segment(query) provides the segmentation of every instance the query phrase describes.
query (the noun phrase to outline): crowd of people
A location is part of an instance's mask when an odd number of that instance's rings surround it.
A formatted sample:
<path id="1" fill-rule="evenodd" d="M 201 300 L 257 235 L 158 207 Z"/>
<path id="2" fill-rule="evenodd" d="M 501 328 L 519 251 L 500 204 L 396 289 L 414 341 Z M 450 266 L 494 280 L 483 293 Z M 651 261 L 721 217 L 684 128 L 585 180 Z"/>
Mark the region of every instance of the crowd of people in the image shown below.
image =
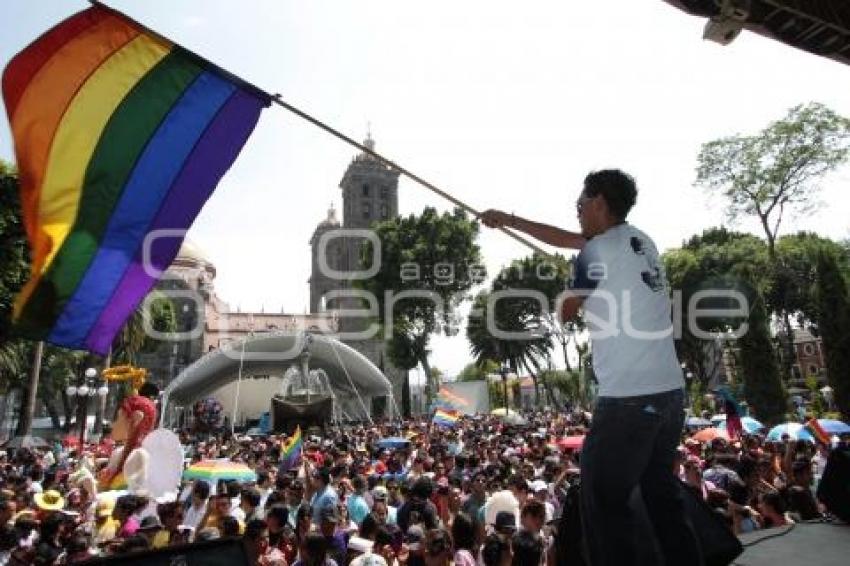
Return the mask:
<path id="1" fill-rule="evenodd" d="M 591 415 L 579 412 L 564 415 L 540 412 L 528 415 L 526 425 L 510 425 L 496 417 L 465 417 L 453 427 L 439 427 L 424 421 L 349 426 L 305 433 L 301 462 L 289 469 L 279 468 L 285 435 L 251 436 L 181 434 L 187 464 L 204 459 L 224 458 L 251 466 L 257 481 L 187 481 L 175 501 L 149 501 L 143 493 L 127 493 L 115 499 L 98 496 L 95 479 L 100 461 L 93 446 L 83 451 L 59 445 L 41 449 L 7 449 L 0 457 L 0 564 L 77 564 L 90 558 L 226 538 L 240 538 L 251 564 L 328 566 L 429 565 L 488 566 L 564 564 L 564 533 L 558 533 L 559 515 L 578 512 L 569 494 L 580 478 L 581 450 L 564 447 L 560 439 L 584 435 Z M 719 437 L 709 443 L 695 442 L 684 431 L 674 472 L 738 534 L 815 518 L 825 512 L 812 491 L 824 466 L 828 448 L 801 441 L 766 442 L 756 434 L 731 443 Z M 380 441 L 389 437 L 408 439 L 388 447 Z"/>

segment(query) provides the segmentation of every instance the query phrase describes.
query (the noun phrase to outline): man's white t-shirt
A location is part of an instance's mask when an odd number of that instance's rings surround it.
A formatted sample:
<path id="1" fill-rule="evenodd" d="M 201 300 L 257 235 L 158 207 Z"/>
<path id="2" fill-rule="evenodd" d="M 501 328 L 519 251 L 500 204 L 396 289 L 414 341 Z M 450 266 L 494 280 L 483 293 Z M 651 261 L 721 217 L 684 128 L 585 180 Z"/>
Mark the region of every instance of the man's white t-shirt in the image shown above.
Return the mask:
<path id="1" fill-rule="evenodd" d="M 588 294 L 583 305 L 584 317 L 591 336 L 593 368 L 599 384 L 599 396 L 624 397 L 661 393 L 684 387 L 683 375 L 674 349 L 673 328 L 668 286 L 659 254 L 652 240 L 642 232 L 627 223 L 622 223 L 589 240 L 575 262 L 573 276 L 570 286 L 573 292 Z"/>

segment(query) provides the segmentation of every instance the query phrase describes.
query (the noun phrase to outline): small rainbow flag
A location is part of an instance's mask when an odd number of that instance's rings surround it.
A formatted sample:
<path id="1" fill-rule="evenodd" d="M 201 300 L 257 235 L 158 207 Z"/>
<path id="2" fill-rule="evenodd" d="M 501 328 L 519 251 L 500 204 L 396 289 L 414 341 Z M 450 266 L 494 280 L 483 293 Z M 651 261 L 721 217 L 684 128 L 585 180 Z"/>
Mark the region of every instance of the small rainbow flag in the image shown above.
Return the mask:
<path id="1" fill-rule="evenodd" d="M 829 446 L 830 442 L 830 437 L 829 435 L 814 417 L 806 422 L 804 427 L 814 438 L 817 442 Z"/>
<path id="2" fill-rule="evenodd" d="M 18 329 L 28 337 L 71 348 L 106 353 L 116 333 L 176 256 L 187 230 L 241 150 L 271 97 L 105 5 L 97 3 L 50 29 L 13 58 L 2 73 L 2 91 L 14 140 L 19 174 L 23 222 L 30 247 L 32 264 L 30 278 L 15 300 L 14 317 Z"/>
<path id="3" fill-rule="evenodd" d="M 460 417 L 458 412 L 450 409 L 438 408 L 435 412 L 432 422 L 435 424 L 439 425 L 452 427 L 456 425 Z"/>
<path id="4" fill-rule="evenodd" d="M 303 450 L 303 441 L 300 426 L 298 426 L 292 436 L 287 440 L 282 449 L 278 474 L 282 474 L 294 468 L 300 464 Z"/>

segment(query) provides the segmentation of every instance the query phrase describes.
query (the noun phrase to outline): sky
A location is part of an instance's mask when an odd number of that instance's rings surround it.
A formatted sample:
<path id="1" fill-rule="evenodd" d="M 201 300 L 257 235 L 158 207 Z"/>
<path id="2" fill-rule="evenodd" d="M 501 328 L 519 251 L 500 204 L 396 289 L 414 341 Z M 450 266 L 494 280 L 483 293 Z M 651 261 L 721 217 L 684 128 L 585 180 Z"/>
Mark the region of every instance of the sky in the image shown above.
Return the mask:
<path id="1" fill-rule="evenodd" d="M 640 193 L 630 221 L 654 238 L 660 250 L 678 246 L 691 235 L 724 223 L 723 203 L 694 186 L 696 159 L 701 143 L 727 135 L 756 132 L 800 102 L 819 101 L 850 117 L 850 68 L 745 31 L 727 47 L 701 40 L 705 20 L 687 15 L 659 0 L 529 1 L 521 4 L 500 0 L 431 1 L 267 0 L 111 0 L 108 4 L 359 140 L 370 126 L 378 151 L 477 209 L 498 208 L 529 218 L 577 230 L 574 206 L 584 176 L 589 170 L 618 166 L 636 177 Z M 216 292 L 234 308 L 305 312 L 309 301 L 310 237 L 331 203 L 341 207 L 339 180 L 357 151 L 282 108 L 266 109 L 257 129 L 190 231 L 191 240 L 205 250 L 217 267 Z M 55 23 L 88 5 L 80 0 L 4 0 L 0 56 L 1 64 Z M 826 205 L 809 217 L 791 217 L 784 223 L 783 234 L 805 229 L 835 238 L 850 238 L 850 197 L 846 191 L 850 172 L 843 168 L 822 180 L 819 197 Z M 529 251 L 500 233 L 484 228 L 479 242 L 490 273 Z M 452 338 L 434 337 L 431 364 L 451 376 L 470 361 L 464 333 Z M 398 190 L 401 214 L 419 213 L 425 205 L 448 211 L 451 205 L 404 177 Z M 14 161 L 8 123 L 0 124 L 0 158 Z M 744 221 L 735 228 L 759 233 L 757 224 Z"/>

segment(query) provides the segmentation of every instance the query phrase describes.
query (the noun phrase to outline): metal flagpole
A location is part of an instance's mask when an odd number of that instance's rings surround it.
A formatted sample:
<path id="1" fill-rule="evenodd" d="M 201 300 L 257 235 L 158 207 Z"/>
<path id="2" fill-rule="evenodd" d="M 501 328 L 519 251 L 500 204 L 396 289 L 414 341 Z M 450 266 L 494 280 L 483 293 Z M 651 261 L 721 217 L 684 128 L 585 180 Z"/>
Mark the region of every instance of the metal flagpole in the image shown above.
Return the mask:
<path id="1" fill-rule="evenodd" d="M 121 12 L 97 0 L 88 0 L 92 5 L 105 9 L 129 21 L 151 35 L 161 39 L 176 46 L 222 76 L 284 108 L 339 139 L 382 162 L 417 183 L 426 188 L 476 217 L 480 216 L 481 212 L 410 171 L 323 122 L 290 104 L 283 100 L 281 94 L 271 94 L 222 68 L 194 52 L 185 48 L 169 38 L 153 30 Z M 519 234 L 504 227 L 497 228 L 507 235 L 538 253 L 547 257 L 552 255 Z"/>

